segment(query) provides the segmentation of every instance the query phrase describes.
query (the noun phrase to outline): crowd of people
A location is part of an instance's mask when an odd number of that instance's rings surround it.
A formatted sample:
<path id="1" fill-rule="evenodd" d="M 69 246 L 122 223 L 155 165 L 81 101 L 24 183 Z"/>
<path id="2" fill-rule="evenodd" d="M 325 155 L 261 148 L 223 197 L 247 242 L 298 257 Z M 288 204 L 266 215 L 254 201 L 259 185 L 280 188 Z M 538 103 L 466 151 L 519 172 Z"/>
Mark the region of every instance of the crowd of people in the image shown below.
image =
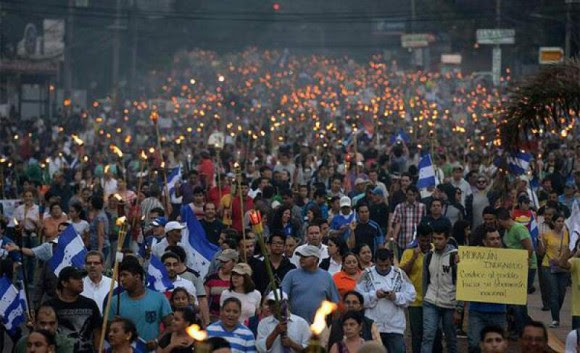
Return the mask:
<path id="1" fill-rule="evenodd" d="M 363 64 L 348 59 L 253 50 L 222 56 L 201 50 L 176 54 L 171 70 L 150 73 L 143 81 L 151 96 L 122 104 L 107 99 L 94 102 L 88 110 L 67 109 L 58 123 L 6 121 L 1 130 L 2 199 L 19 199 L 13 210 L 3 203 L 0 230 L 1 274 L 27 283 L 32 311 L 27 335 L 13 335 L 15 352 L 93 353 L 104 334 L 111 352 L 152 351 L 159 353 L 190 352 L 196 343 L 186 330 L 195 323 L 208 332 L 207 352 L 300 352 L 312 344 L 310 325 L 324 299 L 339 304 L 318 339 L 322 347 L 332 353 L 377 352 L 401 353 L 458 352 L 458 336 L 467 335 L 469 352 L 506 352 L 509 339 L 518 339 L 523 352 L 547 352 L 548 326 L 555 328 L 571 320 L 573 331 L 580 327 L 580 247 L 577 224 L 580 220 L 580 149 L 573 133 L 565 137 L 549 133 L 530 148 L 532 158 L 525 173 L 515 176 L 494 161 L 500 142 L 494 137 L 502 98 L 496 88 L 456 72 L 402 72 L 378 55 Z M 523 249 L 529 254 L 527 293 L 541 292 L 543 307 L 553 318 L 547 323 L 532 321 L 525 305 L 457 301 L 456 297 L 458 246 Z M 61 234 L 72 226 L 88 250 L 83 268 L 65 267 L 56 276 L 48 264 Z M 185 244 L 185 213 L 194 213 L 213 257 L 204 261 Z M 174 288 L 161 291 L 148 286 L 148 267 L 153 257 L 161 261 Z M 430 152 L 436 183 L 418 190 L 420 156 Z M 260 211 L 264 230 L 259 235 L 251 228 L 250 211 Z M 118 217 L 127 217 L 128 235 L 120 245 Z M 572 300 L 572 313 L 560 312 L 565 300 Z M 114 262 L 119 262 L 118 278 L 110 278 Z M 107 304 L 110 285 L 119 288 Z M 102 320 L 108 320 L 108 332 L 102 332 Z M 571 281 L 572 299 L 565 297 Z M 570 338 L 570 346 L 577 350 L 577 342 Z M 509 70 L 502 81 L 510 83 Z"/>

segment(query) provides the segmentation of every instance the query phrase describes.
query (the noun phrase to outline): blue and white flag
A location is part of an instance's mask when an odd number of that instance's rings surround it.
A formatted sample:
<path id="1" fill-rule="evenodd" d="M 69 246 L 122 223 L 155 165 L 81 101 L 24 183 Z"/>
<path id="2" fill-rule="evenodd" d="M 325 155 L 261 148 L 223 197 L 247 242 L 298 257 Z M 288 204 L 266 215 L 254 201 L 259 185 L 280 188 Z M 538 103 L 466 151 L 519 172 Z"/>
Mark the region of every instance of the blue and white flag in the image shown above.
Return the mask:
<path id="1" fill-rule="evenodd" d="M 391 136 L 389 142 L 390 144 L 394 144 L 397 142 L 405 142 L 407 145 L 410 141 L 410 136 L 404 132 L 405 131 L 401 128 L 399 128 L 396 134 L 392 135 Z"/>
<path id="2" fill-rule="evenodd" d="M 26 320 L 26 311 L 25 298 L 6 276 L 0 278 L 0 318 L 3 325 L 6 329 L 8 333 L 12 333 L 19 328 L 20 324 Z"/>
<path id="3" fill-rule="evenodd" d="M 514 153 L 510 153 L 505 156 L 507 165 L 508 171 L 514 175 L 518 176 L 526 173 L 529 169 L 530 163 L 532 156 L 528 153 L 519 151 L 521 152 Z M 494 166 L 501 167 L 501 157 L 498 157 L 493 160 Z M 502 152 L 500 150 L 500 156 Z"/>
<path id="4" fill-rule="evenodd" d="M 419 169 L 419 178 L 416 185 L 418 189 L 421 189 L 436 185 L 436 180 L 435 173 L 431 157 L 429 152 L 421 157 L 418 167 Z"/>
<path id="5" fill-rule="evenodd" d="M 172 169 L 167 177 L 167 184 L 165 189 L 164 187 L 164 194 L 168 190 L 171 202 L 175 204 L 182 204 L 182 197 L 176 197 L 176 190 L 175 192 L 177 182 L 182 179 L 182 173 L 181 166 Z"/>
<path id="6" fill-rule="evenodd" d="M 570 217 L 565 221 L 566 225 L 570 232 L 570 237 L 569 248 L 572 254 L 574 254 L 580 235 L 580 200 L 574 200 L 572 205 Z"/>
<path id="7" fill-rule="evenodd" d="M 537 221 L 533 213 L 532 212 L 530 224 L 530 228 L 529 229 L 533 247 L 536 249 L 539 235 L 539 230 L 538 226 Z"/>
<path id="8" fill-rule="evenodd" d="M 147 287 L 153 290 L 160 292 L 165 292 L 168 290 L 173 289 L 174 285 L 170 279 L 167 271 L 164 265 L 159 258 L 152 254 L 150 258 L 149 264 L 147 268 Z"/>
<path id="9" fill-rule="evenodd" d="M 181 180 L 182 176 L 181 166 L 172 169 L 167 178 L 167 190 L 169 190 L 169 194 L 171 195 L 175 194 L 175 191 L 176 183 Z"/>
<path id="10" fill-rule="evenodd" d="M 181 209 L 181 219 L 185 222 L 186 226 L 182 233 L 182 240 L 181 242 L 187 254 L 189 267 L 199 272 L 203 279 L 204 278 L 208 270 L 210 262 L 218 250 L 218 246 L 209 242 L 202 226 L 189 206 L 183 206 Z M 193 259 L 188 258 L 193 255 Z"/>
<path id="11" fill-rule="evenodd" d="M 57 277 L 64 267 L 71 266 L 82 268 L 84 267 L 85 257 L 88 252 L 81 237 L 77 233 L 72 225 L 63 231 L 61 235 L 58 238 L 58 243 L 53 255 L 49 263 L 50 267 Z"/>

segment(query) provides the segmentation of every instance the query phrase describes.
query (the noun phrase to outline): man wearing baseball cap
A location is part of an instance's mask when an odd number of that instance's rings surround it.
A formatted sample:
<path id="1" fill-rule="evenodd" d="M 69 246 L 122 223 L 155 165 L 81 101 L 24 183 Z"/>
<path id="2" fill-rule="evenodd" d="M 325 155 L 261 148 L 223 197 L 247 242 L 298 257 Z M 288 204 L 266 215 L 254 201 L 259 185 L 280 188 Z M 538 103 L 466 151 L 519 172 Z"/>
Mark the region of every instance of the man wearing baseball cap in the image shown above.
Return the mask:
<path id="1" fill-rule="evenodd" d="M 181 239 L 182 239 L 182 231 L 185 227 L 185 225 L 175 221 L 171 221 L 164 225 L 165 238 L 160 241 L 152 247 L 152 254 L 160 259 L 165 252 L 167 247 L 171 245 L 173 246 L 178 245 L 187 250 L 187 247 L 183 246 Z M 187 253 L 187 266 L 191 268 L 195 269 L 194 254 Z"/>
<path id="2" fill-rule="evenodd" d="M 158 217 L 151 222 L 150 234 L 146 237 L 145 241 L 148 247 L 151 248 L 157 244 L 162 241 L 165 235 L 165 226 L 169 221 L 164 217 Z"/>
<path id="3" fill-rule="evenodd" d="M 351 205 L 351 200 L 348 196 L 344 196 L 340 198 L 340 212 L 332 218 L 329 235 L 332 237 L 336 237 L 341 236 L 345 240 L 347 240 L 350 234 L 350 230 L 349 226 L 355 219 L 355 214 L 352 210 Z"/>
<path id="4" fill-rule="evenodd" d="M 318 268 L 319 259 L 321 255 L 320 249 L 316 246 L 312 245 L 307 245 L 296 252 L 300 258 L 299 263 L 301 267 L 291 271 L 284 277 L 281 287 L 288 295 L 290 300 L 290 305 L 295 311 L 296 315 L 300 316 L 309 322 L 313 321 L 315 313 L 323 300 L 327 300 L 338 303 L 339 297 L 337 289 L 330 274 L 326 271 Z M 311 225 L 309 230 L 317 226 Z"/>
<path id="5" fill-rule="evenodd" d="M 84 290 L 83 279 L 88 273 L 84 270 L 78 269 L 72 266 L 67 266 L 62 269 L 58 276 L 57 289 L 57 297 L 44 303 L 53 307 L 56 313 L 59 324 L 59 332 L 64 335 L 75 341 L 74 351 L 77 353 L 93 353 L 98 346 L 101 332 L 102 317 L 97 305 L 93 300 L 80 295 Z"/>
<path id="6" fill-rule="evenodd" d="M 311 335 L 308 323 L 301 317 L 291 313 L 288 303 L 288 295 L 277 289 L 278 294 L 277 296 L 281 303 L 280 307 L 281 311 L 282 322 L 278 321 L 276 314 L 275 295 L 273 290 L 266 296 L 266 302 L 272 315 L 266 317 L 260 321 L 257 331 L 256 348 L 259 353 L 284 353 L 286 347 L 295 352 L 299 352 L 308 346 L 309 340 Z"/>

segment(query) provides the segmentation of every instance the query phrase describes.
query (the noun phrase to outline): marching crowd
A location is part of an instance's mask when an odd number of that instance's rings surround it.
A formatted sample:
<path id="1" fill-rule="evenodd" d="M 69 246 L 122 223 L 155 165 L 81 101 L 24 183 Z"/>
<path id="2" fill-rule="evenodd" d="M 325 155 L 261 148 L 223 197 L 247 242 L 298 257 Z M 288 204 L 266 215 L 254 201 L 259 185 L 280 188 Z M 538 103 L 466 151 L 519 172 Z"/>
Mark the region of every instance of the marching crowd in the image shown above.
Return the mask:
<path id="1" fill-rule="evenodd" d="M 580 325 L 580 192 L 580 150 L 574 139 L 552 136 L 534 146 L 524 172 L 516 175 L 494 162 L 493 143 L 483 133 L 495 125 L 494 105 L 501 101 L 496 91 L 457 74 L 400 73 L 376 56 L 368 65 L 316 56 L 298 57 L 250 50 L 236 56 L 219 58 L 213 53 L 197 51 L 176 56 L 172 73 L 151 73 L 147 87 L 163 87 L 157 103 L 135 101 L 119 110 L 98 102 L 69 121 L 46 130 L 41 120 L 30 126 L 3 125 L 2 198 L 19 198 L 21 202 L 0 220 L 1 274 L 26 288 L 31 315 L 26 329 L 11 333 L 15 352 L 93 353 L 105 337 L 108 351 L 117 353 L 155 351 L 161 353 L 201 351 L 280 353 L 301 352 L 312 344 L 311 325 L 323 300 L 338 303 L 338 310 L 328 317 L 326 328 L 315 337 L 331 353 L 377 352 L 402 353 L 458 352 L 458 336 L 467 335 L 469 352 L 506 353 L 510 339 L 518 339 L 522 352 L 547 352 L 547 324 L 530 319 L 526 306 L 456 300 L 458 246 L 525 249 L 529 257 L 527 292 L 541 291 L 543 310 L 551 312 L 550 328 L 571 320 L 570 352 L 577 351 Z M 49 264 L 66 233 L 73 230 L 86 248 L 81 266 L 65 266 L 56 273 Z M 426 151 L 432 156 L 434 183 L 422 188 L 419 160 Z M 170 284 L 162 288 L 152 285 L 155 260 Z M 197 323 L 209 337 L 201 347 L 187 331 Z M 263 232 L 252 228 L 251 210 L 261 213 Z M 560 312 L 565 300 L 572 300 L 572 313 Z M 208 136 L 217 131 L 222 143 L 208 143 Z M 114 263 L 118 263 L 117 278 L 111 278 Z M 107 332 L 102 332 L 103 319 L 109 321 Z M 172 108 L 160 109 L 164 98 Z M 117 221 L 126 216 L 127 229 Z M 572 299 L 565 297 L 571 282 Z"/>

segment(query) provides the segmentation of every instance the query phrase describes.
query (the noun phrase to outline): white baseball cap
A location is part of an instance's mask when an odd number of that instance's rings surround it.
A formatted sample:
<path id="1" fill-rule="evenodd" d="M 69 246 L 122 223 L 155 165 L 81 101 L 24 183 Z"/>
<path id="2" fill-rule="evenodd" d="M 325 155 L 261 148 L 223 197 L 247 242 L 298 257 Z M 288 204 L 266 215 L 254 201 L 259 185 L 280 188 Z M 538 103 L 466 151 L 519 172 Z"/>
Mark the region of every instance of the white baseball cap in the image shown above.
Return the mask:
<path id="1" fill-rule="evenodd" d="M 174 230 L 181 230 L 185 228 L 185 225 L 175 221 L 171 221 L 166 224 L 164 228 L 165 233 L 167 233 Z"/>

